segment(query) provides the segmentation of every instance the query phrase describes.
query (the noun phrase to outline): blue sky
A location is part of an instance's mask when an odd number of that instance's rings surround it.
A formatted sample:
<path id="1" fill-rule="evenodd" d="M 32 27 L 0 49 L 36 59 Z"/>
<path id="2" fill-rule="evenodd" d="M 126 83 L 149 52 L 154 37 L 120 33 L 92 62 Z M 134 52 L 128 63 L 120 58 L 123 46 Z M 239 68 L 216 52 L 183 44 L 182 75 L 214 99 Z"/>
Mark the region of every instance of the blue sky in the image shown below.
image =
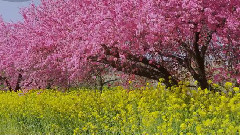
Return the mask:
<path id="1" fill-rule="evenodd" d="M 26 7 L 33 1 L 31 0 L 0 0 L 0 13 L 3 18 L 5 21 L 9 22 L 14 21 L 12 22 L 21 21 L 22 19 L 22 18 L 20 14 L 19 13 L 19 9 L 22 7 Z M 33 0 L 35 4 L 40 2 L 40 0 Z"/>

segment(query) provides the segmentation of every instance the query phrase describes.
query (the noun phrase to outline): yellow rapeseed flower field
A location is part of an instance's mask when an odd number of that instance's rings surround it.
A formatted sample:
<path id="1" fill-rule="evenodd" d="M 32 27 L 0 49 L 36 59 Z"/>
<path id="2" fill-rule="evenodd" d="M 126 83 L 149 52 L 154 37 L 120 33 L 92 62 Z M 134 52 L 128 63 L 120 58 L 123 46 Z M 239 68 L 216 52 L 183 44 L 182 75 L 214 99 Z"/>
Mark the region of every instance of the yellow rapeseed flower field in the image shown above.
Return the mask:
<path id="1" fill-rule="evenodd" d="M 196 89 L 191 89 L 183 85 L 166 89 L 160 82 L 157 87 L 152 87 L 150 83 L 146 87 L 133 90 L 129 90 L 119 87 L 109 89 L 105 89 L 102 93 L 93 90 L 81 89 L 70 90 L 69 92 L 62 92 L 55 90 L 32 90 L 26 93 L 22 92 L 13 93 L 1 91 L 0 94 L 0 135 L 9 134 L 72 134 L 76 135 L 93 134 L 119 134 L 126 135 L 137 134 L 142 135 L 187 134 L 191 135 L 198 134 L 239 134 L 240 130 L 240 95 L 238 87 L 234 87 L 228 83 L 226 84 L 227 90 L 220 92 L 214 92 L 207 90 Z"/>

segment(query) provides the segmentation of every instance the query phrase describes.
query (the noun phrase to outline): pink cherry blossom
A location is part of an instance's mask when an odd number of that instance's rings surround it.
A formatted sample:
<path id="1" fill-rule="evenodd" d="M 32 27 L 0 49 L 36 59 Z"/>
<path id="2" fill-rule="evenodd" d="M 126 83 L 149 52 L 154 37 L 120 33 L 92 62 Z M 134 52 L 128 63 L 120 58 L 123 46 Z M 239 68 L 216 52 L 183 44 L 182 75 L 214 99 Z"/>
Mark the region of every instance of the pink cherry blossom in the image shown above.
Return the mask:
<path id="1" fill-rule="evenodd" d="M 240 59 L 240 45 L 239 41 L 240 33 L 240 1 L 238 0 L 168 0 L 105 0 L 42 0 L 40 5 L 31 5 L 21 11 L 24 21 L 15 23 L 7 23 L 0 19 L 0 54 L 1 58 L 0 65 L 2 76 L 9 80 L 12 90 L 18 83 L 19 74 L 21 74 L 21 87 L 26 88 L 47 87 L 48 85 L 65 87 L 70 86 L 72 82 L 79 81 L 89 75 L 92 71 L 101 67 L 110 67 L 127 74 L 131 74 L 149 78 L 155 80 L 161 78 L 165 78 L 165 84 L 169 86 L 177 84 L 178 80 L 182 79 L 186 75 L 179 71 L 184 70 L 200 83 L 201 88 L 208 88 L 207 80 L 220 75 L 216 72 L 216 68 L 221 68 L 224 73 L 222 79 L 223 81 L 232 79 L 236 82 L 240 71 L 239 63 Z M 172 76 L 172 83 L 169 83 L 169 76 Z"/>

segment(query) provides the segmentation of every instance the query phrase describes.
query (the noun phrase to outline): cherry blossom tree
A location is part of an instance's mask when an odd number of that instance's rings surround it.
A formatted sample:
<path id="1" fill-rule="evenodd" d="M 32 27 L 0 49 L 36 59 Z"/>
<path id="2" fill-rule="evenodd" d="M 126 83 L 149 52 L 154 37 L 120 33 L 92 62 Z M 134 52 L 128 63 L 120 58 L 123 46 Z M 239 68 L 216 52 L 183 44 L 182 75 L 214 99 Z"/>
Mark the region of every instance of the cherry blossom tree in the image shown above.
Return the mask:
<path id="1" fill-rule="evenodd" d="M 10 80 L 16 79 L 21 73 L 22 86 L 29 86 L 33 87 L 40 86 L 44 87 L 58 85 L 66 86 L 74 80 L 83 78 L 91 71 L 93 67 L 101 67 L 97 65 L 105 65 L 102 67 L 110 67 L 128 74 L 133 74 L 155 80 L 163 78 L 167 87 L 177 85 L 182 75 L 180 70 L 186 70 L 194 79 L 198 81 L 202 89 L 209 88 L 208 79 L 232 79 L 239 82 L 240 58 L 240 45 L 239 41 L 240 33 L 240 1 L 236 0 L 156 0 L 83 0 L 79 1 L 75 0 L 42 0 L 40 5 L 32 5 L 22 10 L 24 21 L 13 24 L 8 24 L 12 27 L 5 27 L 6 23 L 1 21 L 1 48 L 4 48 L 0 55 L 6 59 L 0 63 L 8 62 L 11 66 L 4 67 L 1 63 L 1 70 L 10 74 L 6 76 L 14 77 Z M 221 77 L 213 71 L 220 70 L 225 72 Z M 210 62 L 211 60 L 217 62 L 218 67 Z M 6 33 L 12 33 L 7 36 Z"/>
<path id="2" fill-rule="evenodd" d="M 0 81 L 7 86 L 10 91 L 14 90 L 16 91 L 20 89 L 20 83 L 22 79 L 21 69 L 17 67 L 18 63 L 19 63 L 21 58 L 17 56 L 20 54 L 18 53 L 21 53 L 26 50 L 21 50 L 24 49 L 18 46 L 14 46 L 17 44 L 14 44 L 18 42 L 21 40 L 15 40 L 15 38 L 14 34 L 16 31 L 16 29 L 14 29 L 12 24 L 6 23 L 4 23 L 2 18 L 0 18 L 0 30 L 1 28 L 0 37 L 0 58 L 1 56 L 0 65 Z"/>

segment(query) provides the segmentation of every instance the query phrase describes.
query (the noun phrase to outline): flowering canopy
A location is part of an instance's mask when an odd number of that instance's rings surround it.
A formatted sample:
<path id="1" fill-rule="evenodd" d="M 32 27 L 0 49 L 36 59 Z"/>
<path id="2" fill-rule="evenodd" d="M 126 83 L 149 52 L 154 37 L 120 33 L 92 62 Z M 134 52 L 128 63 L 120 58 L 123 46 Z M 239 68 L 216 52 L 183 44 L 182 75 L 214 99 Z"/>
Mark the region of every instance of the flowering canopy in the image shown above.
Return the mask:
<path id="1" fill-rule="evenodd" d="M 33 86 L 41 85 L 43 86 L 50 82 L 57 85 L 61 84 L 65 85 L 69 82 L 80 77 L 84 77 L 94 66 L 100 63 L 114 68 L 120 71 L 145 77 L 156 80 L 160 78 L 165 78 L 165 84 L 168 86 L 175 85 L 182 75 L 179 71 L 183 69 L 190 73 L 193 78 L 199 82 L 202 88 L 208 88 L 207 79 L 213 75 L 208 74 L 218 70 L 225 71 L 226 74 L 222 76 L 216 75 L 215 79 L 237 78 L 239 76 L 240 62 L 240 39 L 240 1 L 236 0 L 157 0 L 79 0 L 42 0 L 40 6 L 32 5 L 22 10 L 24 21 L 13 24 L 7 24 L 1 21 L 1 45 L 2 51 L 1 70 L 5 71 L 6 76 L 17 76 L 20 72 L 24 79 L 23 84 Z M 209 63 L 210 60 L 217 61 L 218 66 Z M 169 83 L 169 75 L 172 79 Z"/>

